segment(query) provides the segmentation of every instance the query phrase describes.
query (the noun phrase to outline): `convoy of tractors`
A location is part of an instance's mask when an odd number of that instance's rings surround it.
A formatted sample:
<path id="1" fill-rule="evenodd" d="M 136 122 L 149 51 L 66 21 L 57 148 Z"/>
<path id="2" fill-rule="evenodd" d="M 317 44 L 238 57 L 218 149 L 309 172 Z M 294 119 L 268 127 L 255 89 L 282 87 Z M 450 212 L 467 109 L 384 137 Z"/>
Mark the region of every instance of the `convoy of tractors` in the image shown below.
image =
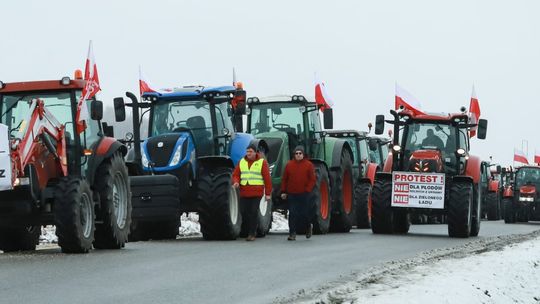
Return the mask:
<path id="1" fill-rule="evenodd" d="M 84 104 L 91 116 L 82 132 L 78 128 L 78 102 L 86 84 L 79 72 L 74 79 L 67 77 L 58 80 L 0 83 L 0 251 L 35 250 L 43 225 L 55 225 L 59 245 L 65 253 L 85 253 L 92 249 L 120 249 L 129 241 L 177 238 L 181 213 L 198 212 L 203 238 L 209 240 L 232 240 L 247 234 L 240 211 L 238 190 L 232 186 L 231 178 L 234 167 L 243 156 L 248 145 L 254 144 L 268 161 L 274 190 L 268 203 L 263 198 L 259 204 L 258 237 L 269 234 L 274 210 L 286 213 L 288 203 L 279 196 L 281 178 L 296 146 L 303 145 L 315 168 L 316 182 L 312 195 L 314 206 L 313 233 L 348 232 L 353 228 L 371 228 L 374 234 L 406 234 L 413 218 L 435 218 L 448 225 L 448 236 L 465 238 L 478 235 L 482 218 L 510 223 L 540 220 L 538 189 L 540 185 L 540 167 L 502 168 L 469 153 L 472 144 L 470 130 L 475 127 L 477 139 L 486 139 L 487 121 L 482 118 L 473 123 L 465 107 L 456 113 L 424 114 L 402 107 L 390 111 L 391 116 L 376 115 L 374 136 L 369 123 L 368 131 L 348 130 L 333 130 L 333 111 L 301 95 L 263 97 L 248 97 L 241 83 L 219 87 L 187 86 L 164 92 L 145 92 L 139 98 L 132 93 L 114 99 L 115 121 L 126 121 L 126 108 L 131 108 L 132 137 L 115 140 L 113 127 L 103 121 L 103 103 L 93 97 Z M 382 137 L 386 124 L 392 126 L 387 137 Z"/>

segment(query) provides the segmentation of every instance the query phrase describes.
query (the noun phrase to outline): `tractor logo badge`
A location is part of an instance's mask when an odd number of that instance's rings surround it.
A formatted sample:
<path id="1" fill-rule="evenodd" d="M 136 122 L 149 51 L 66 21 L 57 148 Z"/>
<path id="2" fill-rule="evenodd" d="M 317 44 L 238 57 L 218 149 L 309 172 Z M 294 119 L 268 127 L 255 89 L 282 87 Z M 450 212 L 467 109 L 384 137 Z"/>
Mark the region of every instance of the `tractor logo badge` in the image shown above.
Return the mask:
<path id="1" fill-rule="evenodd" d="M 158 148 L 162 148 L 164 145 L 164 143 L 162 142 L 158 142 L 157 145 Z"/>

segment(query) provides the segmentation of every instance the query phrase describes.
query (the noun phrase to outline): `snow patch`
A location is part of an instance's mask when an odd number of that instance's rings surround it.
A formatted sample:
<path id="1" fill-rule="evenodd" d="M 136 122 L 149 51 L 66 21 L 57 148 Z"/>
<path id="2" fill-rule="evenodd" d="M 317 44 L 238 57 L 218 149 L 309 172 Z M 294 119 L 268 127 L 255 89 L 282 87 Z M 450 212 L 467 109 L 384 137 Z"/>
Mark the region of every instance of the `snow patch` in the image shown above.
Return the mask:
<path id="1" fill-rule="evenodd" d="M 179 229 L 179 236 L 182 237 L 186 237 L 201 236 L 199 220 L 199 215 L 196 213 L 189 213 L 185 214 L 184 212 L 181 217 L 181 226 Z"/>

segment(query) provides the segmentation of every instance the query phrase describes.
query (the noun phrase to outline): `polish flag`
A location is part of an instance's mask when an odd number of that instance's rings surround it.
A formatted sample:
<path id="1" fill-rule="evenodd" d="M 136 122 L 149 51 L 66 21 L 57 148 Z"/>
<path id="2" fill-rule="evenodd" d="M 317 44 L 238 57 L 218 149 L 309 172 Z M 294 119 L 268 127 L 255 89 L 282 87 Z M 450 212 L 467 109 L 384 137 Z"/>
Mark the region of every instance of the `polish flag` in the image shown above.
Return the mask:
<path id="1" fill-rule="evenodd" d="M 477 124 L 481 113 L 480 110 L 479 102 L 477 97 L 476 95 L 475 88 L 473 85 L 472 92 L 469 110 L 470 122 L 473 124 Z M 477 126 L 475 126 L 470 129 L 469 133 L 471 138 L 475 136 L 477 130 Z"/>
<path id="2" fill-rule="evenodd" d="M 87 127 L 86 122 L 89 117 L 88 112 L 88 108 L 85 101 L 91 99 L 101 90 L 100 86 L 97 68 L 93 52 L 92 43 L 90 40 L 87 58 L 85 68 L 84 81 L 85 79 L 85 86 L 82 91 L 81 98 L 78 103 L 76 116 L 77 128 L 77 133 L 79 134 L 83 132 Z"/>
<path id="3" fill-rule="evenodd" d="M 399 110 L 401 106 L 402 108 L 412 111 L 416 115 L 421 115 L 425 114 L 421 109 L 421 104 L 419 100 L 396 83 L 395 88 L 395 110 Z"/>
<path id="4" fill-rule="evenodd" d="M 325 109 L 330 108 L 333 106 L 333 101 L 330 97 L 327 91 L 326 87 L 324 83 L 318 79 L 317 75 L 315 73 L 315 101 L 318 106 L 319 106 L 321 111 Z"/>
<path id="5" fill-rule="evenodd" d="M 514 159 L 512 159 L 516 162 L 519 162 L 525 164 L 529 164 L 528 160 L 526 156 L 522 151 L 518 149 L 514 149 Z"/>
<path id="6" fill-rule="evenodd" d="M 143 74 L 142 71 L 141 67 L 139 65 L 139 78 L 140 94 L 142 97 L 143 93 L 152 92 L 156 92 L 155 90 L 150 87 Z"/>
<path id="7" fill-rule="evenodd" d="M 538 164 L 539 166 L 540 164 L 540 151 L 535 149 L 534 163 Z"/>

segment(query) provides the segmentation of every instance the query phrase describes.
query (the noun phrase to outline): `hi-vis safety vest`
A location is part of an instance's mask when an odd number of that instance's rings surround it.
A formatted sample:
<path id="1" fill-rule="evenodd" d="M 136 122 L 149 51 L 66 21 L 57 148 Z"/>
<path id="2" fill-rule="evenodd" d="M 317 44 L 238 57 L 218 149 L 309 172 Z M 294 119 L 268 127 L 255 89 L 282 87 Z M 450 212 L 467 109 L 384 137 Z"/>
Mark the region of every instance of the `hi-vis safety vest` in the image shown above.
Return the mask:
<path id="1" fill-rule="evenodd" d="M 262 168 L 264 159 L 262 158 L 252 163 L 251 167 L 249 167 L 248 162 L 243 157 L 239 163 L 241 175 L 240 180 L 240 184 L 245 186 L 246 185 L 257 185 L 264 186 L 264 180 L 262 174 Z"/>

